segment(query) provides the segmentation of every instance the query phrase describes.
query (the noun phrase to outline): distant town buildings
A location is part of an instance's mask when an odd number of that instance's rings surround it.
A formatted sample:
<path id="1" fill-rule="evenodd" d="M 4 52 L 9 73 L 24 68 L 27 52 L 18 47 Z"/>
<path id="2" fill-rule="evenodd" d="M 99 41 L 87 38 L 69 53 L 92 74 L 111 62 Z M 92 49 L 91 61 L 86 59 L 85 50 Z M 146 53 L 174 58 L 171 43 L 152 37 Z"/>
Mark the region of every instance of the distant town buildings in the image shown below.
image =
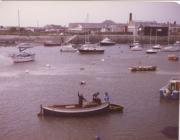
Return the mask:
<path id="1" fill-rule="evenodd" d="M 114 21 L 110 20 L 106 20 L 101 23 L 69 23 L 69 30 L 72 31 L 77 31 L 82 32 L 86 31 L 96 33 L 108 33 L 113 32 L 111 33 L 118 32 L 127 32 L 127 25 L 125 24 L 115 23 Z"/>
<path id="2" fill-rule="evenodd" d="M 88 32 L 94 34 L 124 34 L 145 35 L 149 35 L 156 36 L 154 35 L 161 36 L 166 36 L 170 33 L 172 35 L 180 35 L 180 25 L 176 24 L 176 22 L 172 23 L 158 23 L 155 21 L 142 21 L 134 20 L 133 18 L 133 14 L 129 12 L 129 19 L 128 23 L 117 23 L 111 20 L 106 20 L 100 23 L 73 23 L 69 23 L 68 27 L 66 27 L 59 25 L 50 24 L 43 27 L 11 27 L 13 26 L 9 27 L 0 26 L 0 34 L 14 34 L 18 33 L 29 34 L 29 35 L 34 34 L 55 35 L 70 34 L 83 34 Z"/>

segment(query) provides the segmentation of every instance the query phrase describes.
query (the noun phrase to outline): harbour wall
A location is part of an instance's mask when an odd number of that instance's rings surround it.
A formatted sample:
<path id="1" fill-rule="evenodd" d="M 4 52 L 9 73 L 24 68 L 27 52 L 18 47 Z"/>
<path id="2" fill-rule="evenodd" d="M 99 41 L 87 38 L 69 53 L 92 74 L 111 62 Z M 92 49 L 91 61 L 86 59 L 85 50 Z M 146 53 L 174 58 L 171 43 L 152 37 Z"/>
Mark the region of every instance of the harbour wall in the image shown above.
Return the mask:
<path id="1" fill-rule="evenodd" d="M 35 43 L 42 44 L 46 41 L 62 42 L 66 40 L 72 36 L 67 35 L 61 36 L 56 35 L 42 36 L 26 36 L 8 35 L 0 35 L 0 46 L 8 46 L 8 44 L 13 45 L 13 44 L 15 45 L 22 42 Z M 103 38 L 107 37 L 119 44 L 131 43 L 134 39 L 133 35 L 89 35 L 88 39 L 83 35 L 77 35 L 77 37 L 72 40 L 71 39 L 71 43 L 78 44 L 84 44 L 85 40 L 90 42 L 92 43 L 96 43 L 100 42 Z M 155 44 L 156 40 L 156 37 L 154 36 L 151 37 L 151 41 L 149 36 L 137 36 L 136 35 L 135 40 L 140 42 L 144 44 L 150 44 L 150 41 L 151 43 L 151 44 Z M 163 45 L 168 44 L 168 37 L 166 36 L 162 37 L 158 36 L 157 39 L 157 43 Z M 180 42 L 180 35 L 169 36 L 169 43 L 172 44 L 176 41 L 179 40 Z"/>

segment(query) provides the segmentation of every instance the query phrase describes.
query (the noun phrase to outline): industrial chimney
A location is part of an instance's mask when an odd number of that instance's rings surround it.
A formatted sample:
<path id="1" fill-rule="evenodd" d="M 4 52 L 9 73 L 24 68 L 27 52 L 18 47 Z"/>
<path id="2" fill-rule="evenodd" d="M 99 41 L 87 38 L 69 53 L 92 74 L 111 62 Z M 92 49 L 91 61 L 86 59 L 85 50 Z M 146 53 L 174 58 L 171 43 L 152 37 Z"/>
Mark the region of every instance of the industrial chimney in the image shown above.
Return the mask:
<path id="1" fill-rule="evenodd" d="M 130 13 L 129 16 L 129 23 L 133 22 L 132 21 L 132 13 Z"/>

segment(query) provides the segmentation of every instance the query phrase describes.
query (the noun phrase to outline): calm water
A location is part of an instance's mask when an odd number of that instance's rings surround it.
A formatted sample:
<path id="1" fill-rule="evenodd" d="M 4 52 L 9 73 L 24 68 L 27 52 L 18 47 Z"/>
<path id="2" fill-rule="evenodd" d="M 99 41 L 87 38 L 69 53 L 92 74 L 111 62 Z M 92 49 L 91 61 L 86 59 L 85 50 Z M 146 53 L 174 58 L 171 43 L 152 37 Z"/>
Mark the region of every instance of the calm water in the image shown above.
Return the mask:
<path id="1" fill-rule="evenodd" d="M 8 58 L 8 54 L 16 51 L 16 49 L 11 47 L 5 48 L 0 48 L 0 136 L 0 140 L 55 140 L 59 139 L 66 140 L 94 140 L 96 135 L 100 136 L 102 140 L 169 140 L 170 139 L 160 132 L 167 127 L 178 127 L 178 113 L 179 101 L 169 102 L 159 99 L 159 89 L 166 84 L 173 77 L 180 77 L 180 62 L 171 62 L 167 60 L 168 52 L 163 52 L 153 55 L 147 55 L 144 51 L 136 52 L 130 52 L 127 45 L 118 45 L 113 47 L 107 47 L 105 53 L 101 55 L 81 55 L 77 53 L 60 53 L 58 48 L 46 48 L 39 46 L 32 49 L 36 54 L 36 61 L 22 64 L 13 64 L 10 58 Z M 39 105 L 58 104 L 77 102 L 77 92 L 83 93 L 87 99 L 91 100 L 93 93 L 99 91 L 102 98 L 105 91 L 109 92 L 111 98 L 111 102 L 123 105 L 125 108 L 123 113 L 108 114 L 104 115 L 82 118 L 66 118 L 48 117 L 38 118 L 36 114 L 39 112 Z M 158 72 L 151 72 L 133 73 L 129 72 L 128 67 L 139 64 L 140 60 L 142 64 L 158 66 Z M 87 83 L 84 87 L 79 84 L 83 79 Z M 80 70 L 83 66 L 84 70 Z"/>

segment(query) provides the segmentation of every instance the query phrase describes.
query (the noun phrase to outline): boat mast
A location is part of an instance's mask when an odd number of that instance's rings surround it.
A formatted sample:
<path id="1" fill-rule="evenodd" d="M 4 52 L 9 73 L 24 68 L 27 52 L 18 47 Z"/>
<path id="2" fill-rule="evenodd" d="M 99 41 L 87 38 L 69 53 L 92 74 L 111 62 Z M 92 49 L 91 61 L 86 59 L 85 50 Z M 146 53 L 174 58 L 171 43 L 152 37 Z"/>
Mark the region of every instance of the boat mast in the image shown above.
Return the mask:
<path id="1" fill-rule="evenodd" d="M 156 35 L 155 44 L 157 44 L 157 31 L 158 29 L 156 27 Z"/>
<path id="2" fill-rule="evenodd" d="M 133 42 L 137 41 L 136 40 L 136 30 L 135 27 L 136 29 L 135 23 L 134 21 L 134 35 Z"/>
<path id="3" fill-rule="evenodd" d="M 89 43 L 89 35 L 88 34 L 89 32 L 87 28 L 85 31 L 85 44 L 88 43 Z M 86 29 L 88 26 L 89 21 L 88 23 L 89 20 L 89 14 L 87 13 L 86 17 L 86 21 L 85 21 L 87 24 L 87 26 Z M 87 31 L 87 35 L 86 33 Z"/>
<path id="4" fill-rule="evenodd" d="M 150 48 L 151 46 L 151 38 L 152 28 L 150 26 Z"/>
<path id="5" fill-rule="evenodd" d="M 169 42 L 170 30 L 170 23 L 168 21 L 168 44 L 169 46 Z"/>
<path id="6" fill-rule="evenodd" d="M 18 26 L 20 29 L 20 13 L 18 8 Z"/>

